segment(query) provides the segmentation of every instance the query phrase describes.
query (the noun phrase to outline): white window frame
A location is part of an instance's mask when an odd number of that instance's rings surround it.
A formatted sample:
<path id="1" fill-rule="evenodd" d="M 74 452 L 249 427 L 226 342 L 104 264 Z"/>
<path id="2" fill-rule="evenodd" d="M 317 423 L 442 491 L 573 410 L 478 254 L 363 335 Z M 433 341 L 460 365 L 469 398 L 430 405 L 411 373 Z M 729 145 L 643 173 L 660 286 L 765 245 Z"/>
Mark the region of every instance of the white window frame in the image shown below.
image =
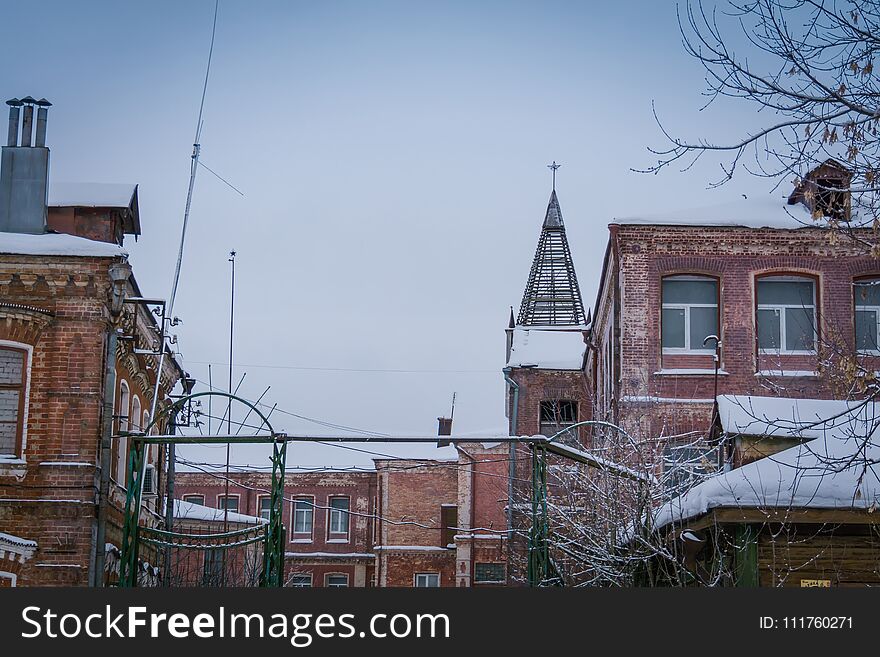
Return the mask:
<path id="1" fill-rule="evenodd" d="M 9 454 L 0 454 L 0 466 L 4 463 L 21 461 L 24 457 L 27 445 L 27 441 L 29 401 L 33 358 L 33 346 L 29 344 L 6 340 L 0 340 L 0 347 L 7 347 L 14 349 L 22 350 L 26 352 L 26 362 L 24 363 L 25 375 L 25 381 L 22 392 L 24 396 L 24 401 L 23 408 L 20 447 L 17 452 Z"/>
<path id="2" fill-rule="evenodd" d="M 680 275 L 666 275 L 661 278 L 661 327 L 660 336 L 662 355 L 694 355 L 713 356 L 716 347 L 702 349 L 694 348 L 691 342 L 691 332 L 690 328 L 691 316 L 691 308 L 714 308 L 716 312 L 717 329 L 720 337 L 721 326 L 720 317 L 720 280 L 716 276 L 692 274 L 684 274 Z M 716 304 L 710 304 L 690 303 L 688 304 L 675 302 L 669 303 L 663 302 L 663 284 L 666 280 L 689 281 L 713 281 L 716 286 Z M 662 310 L 684 310 L 685 325 L 684 329 L 685 347 L 666 347 L 662 345 L 662 333 L 663 329 Z"/>
<path id="3" fill-rule="evenodd" d="M 346 573 L 326 573 L 324 579 L 324 584 L 326 588 L 347 588 L 350 586 L 349 581 L 349 575 Z M 345 584 L 330 584 L 329 581 L 331 577 L 343 577 L 345 580 Z"/>
<path id="4" fill-rule="evenodd" d="M 189 503 L 196 504 L 201 506 L 205 506 L 205 495 L 200 493 L 190 493 L 182 495 L 182 501 Z M 187 498 L 189 497 L 198 497 L 202 498 L 200 502 L 195 502 Z"/>
<path id="5" fill-rule="evenodd" d="M 758 355 L 813 355 L 817 353 L 818 343 L 818 322 L 816 305 L 817 297 L 817 279 L 807 275 L 802 276 L 792 275 L 766 275 L 755 278 L 755 298 L 757 302 L 759 282 L 809 282 L 812 286 L 812 306 L 801 304 L 756 304 L 755 327 L 755 339 L 758 340 L 758 311 L 765 310 L 776 310 L 780 316 L 780 341 L 785 343 L 785 349 L 780 345 L 777 349 L 758 347 Z M 801 310 L 811 308 L 813 312 L 813 350 L 793 350 L 787 349 L 786 325 L 786 310 L 791 308 Z"/>
<path id="6" fill-rule="evenodd" d="M 262 517 L 262 506 L 263 500 L 269 500 L 269 511 L 271 515 L 271 495 L 261 495 L 257 497 L 257 507 L 256 512 L 257 510 L 256 517 Z M 268 520 L 269 518 L 267 517 L 264 519 Z"/>
<path id="7" fill-rule="evenodd" d="M 855 319 L 857 311 L 872 311 L 876 313 L 875 332 L 875 341 L 880 347 L 880 306 L 870 305 L 857 305 L 855 302 L 855 293 L 857 286 L 872 283 L 880 286 L 880 278 L 867 278 L 865 279 L 857 279 L 853 281 L 853 337 L 856 338 L 856 323 Z M 880 349 L 875 350 L 869 349 L 859 349 L 857 345 L 857 353 L 861 355 L 880 355 Z"/>
<path id="8" fill-rule="evenodd" d="M 225 511 L 224 507 L 221 504 L 221 500 L 235 498 L 237 502 L 235 510 L 229 510 L 230 513 L 242 513 L 241 506 L 241 494 L 231 493 L 227 495 L 225 494 L 218 494 L 217 497 L 216 508 L 222 511 Z"/>
<path id="9" fill-rule="evenodd" d="M 117 429 L 119 434 L 129 431 L 130 423 L 130 416 L 131 400 L 132 396 L 130 387 L 124 379 L 121 379 L 119 386 L 119 408 L 114 410 L 114 415 L 118 415 Z M 115 480 L 118 485 L 125 488 L 127 482 L 125 481 L 127 472 L 128 448 L 128 438 L 120 435 L 117 446 L 117 464 L 115 476 Z"/>
<path id="10" fill-rule="evenodd" d="M 415 573 L 413 577 L 413 588 L 440 588 L 440 572 L 422 572 L 420 573 Z M 428 578 L 432 577 L 436 578 L 436 586 L 431 586 L 427 585 L 421 586 L 419 584 L 419 578 Z"/>
<path id="11" fill-rule="evenodd" d="M 294 496 L 292 507 L 291 518 L 290 542 L 295 543 L 312 543 L 314 538 L 315 513 L 316 501 L 315 496 L 304 495 Z M 306 510 L 311 514 L 310 532 L 295 532 L 297 512 L 296 502 L 305 502 L 311 506 Z"/>
<path id="12" fill-rule="evenodd" d="M 338 543 L 348 543 L 350 540 L 351 524 L 351 496 L 345 495 L 329 495 L 327 503 L 327 542 Z M 345 518 L 346 532 L 333 531 L 333 520 L 335 514 L 345 514 Z M 348 502 L 348 509 L 343 511 L 333 508 L 332 502 L 337 499 L 346 499 Z"/>
<path id="13" fill-rule="evenodd" d="M 308 578 L 308 585 L 298 584 L 290 584 L 289 588 L 312 588 L 314 579 L 312 573 L 301 573 L 292 573 L 290 577 L 290 581 L 292 582 L 293 578 L 296 577 Z"/>

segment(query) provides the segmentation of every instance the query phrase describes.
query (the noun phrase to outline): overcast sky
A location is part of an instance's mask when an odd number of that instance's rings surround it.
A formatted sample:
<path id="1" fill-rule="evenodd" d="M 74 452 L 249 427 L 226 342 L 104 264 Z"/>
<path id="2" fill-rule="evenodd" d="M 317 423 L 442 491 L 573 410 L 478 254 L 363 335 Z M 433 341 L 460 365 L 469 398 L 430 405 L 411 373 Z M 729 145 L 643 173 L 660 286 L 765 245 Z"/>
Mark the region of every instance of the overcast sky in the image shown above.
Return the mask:
<path id="1" fill-rule="evenodd" d="M 770 192 L 769 182 L 744 177 L 719 190 L 706 189 L 719 164 L 708 160 L 685 174 L 672 169 L 656 176 L 630 172 L 655 160 L 645 147 L 665 145 L 652 115 L 652 102 L 674 133 L 724 136 L 755 122 L 750 107 L 721 105 L 701 114 L 702 68 L 683 52 L 673 2 L 596 3 L 592 2 L 237 2 L 222 0 L 204 118 L 202 161 L 244 193 L 242 197 L 202 169 L 197 180 L 177 307 L 182 363 L 199 379 L 226 383 L 230 269 L 227 252 L 237 250 L 235 378 L 247 371 L 241 394 L 254 398 L 271 385 L 265 400 L 290 413 L 380 433 L 433 433 L 456 391 L 455 433 L 503 428 L 504 331 L 510 305 L 518 307 L 550 192 L 549 161 L 560 161 L 557 189 L 585 304 L 593 306 L 609 220 L 621 216 L 713 204 Z M 185 199 L 192 143 L 210 37 L 214 1 L 85 2 L 3 3 L 4 35 L 3 94 L 51 99 L 48 133 L 53 181 L 138 182 L 143 236 L 127 242 L 139 284 L 147 296 L 169 295 Z M 290 465 L 370 464 L 369 455 L 330 446 L 294 449 Z M 277 411 L 272 417 L 276 429 L 296 433 L 334 431 Z M 448 455 L 448 451 L 397 447 L 377 449 L 392 454 Z M 221 450 L 200 451 L 200 458 L 218 461 Z M 233 460 L 260 462 L 252 449 Z"/>

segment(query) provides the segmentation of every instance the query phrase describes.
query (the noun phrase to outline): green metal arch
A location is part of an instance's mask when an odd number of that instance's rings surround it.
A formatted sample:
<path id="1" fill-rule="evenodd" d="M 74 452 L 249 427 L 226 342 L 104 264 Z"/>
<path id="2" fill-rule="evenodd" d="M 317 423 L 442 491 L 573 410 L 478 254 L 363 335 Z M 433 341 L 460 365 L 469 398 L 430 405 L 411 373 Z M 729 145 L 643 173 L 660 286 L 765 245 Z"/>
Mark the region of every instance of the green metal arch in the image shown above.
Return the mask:
<path id="1" fill-rule="evenodd" d="M 239 402 L 256 414 L 267 428 L 272 440 L 272 478 L 270 516 L 265 535 L 264 560 L 261 582 L 261 586 L 278 587 L 283 586 L 285 532 L 282 518 L 287 441 L 277 439 L 279 435 L 274 429 L 268 419 L 254 403 L 232 394 L 219 391 L 208 391 L 184 396 L 158 411 L 141 433 L 124 432 L 115 437 L 128 437 L 132 442 L 128 457 L 127 474 L 128 487 L 123 518 L 123 531 L 120 562 L 119 585 L 124 588 L 137 586 L 137 568 L 139 537 L 139 521 L 142 493 L 142 477 L 145 454 L 145 443 L 151 442 L 175 443 L 173 436 L 163 436 L 161 442 L 150 436 L 150 431 L 162 421 L 174 417 L 192 400 L 203 397 L 216 396 Z M 234 538 L 237 531 L 223 533 L 224 537 Z M 266 442 L 265 438 L 253 437 L 255 443 Z M 248 442 L 248 436 L 243 436 L 238 442 Z M 166 504 L 173 504 L 174 500 L 166 500 Z M 170 536 L 174 537 L 175 532 L 166 532 Z"/>

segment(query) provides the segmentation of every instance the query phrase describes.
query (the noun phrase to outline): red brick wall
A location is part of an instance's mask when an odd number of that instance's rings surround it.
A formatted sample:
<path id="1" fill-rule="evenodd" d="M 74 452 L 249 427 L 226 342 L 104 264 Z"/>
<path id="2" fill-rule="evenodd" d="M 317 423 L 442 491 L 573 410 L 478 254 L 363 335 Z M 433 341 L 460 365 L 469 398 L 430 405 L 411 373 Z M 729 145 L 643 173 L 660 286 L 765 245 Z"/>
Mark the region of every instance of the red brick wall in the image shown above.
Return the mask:
<path id="1" fill-rule="evenodd" d="M 26 442 L 18 463 L 0 462 L 0 530 L 38 543 L 37 551 L 22 569 L 18 585 L 87 585 L 93 558 L 103 386 L 105 341 L 109 326 L 109 259 L 0 255 L 0 339 L 25 344 L 33 348 L 30 369 Z M 122 493 L 114 490 L 116 508 L 109 511 L 107 540 L 119 545 Z M 134 369 L 147 378 L 144 363 L 136 360 Z M 116 355 L 121 358 L 131 348 L 121 345 Z M 119 362 L 117 372 L 127 371 Z"/>
<path id="2" fill-rule="evenodd" d="M 660 342 L 661 280 L 664 275 L 687 273 L 714 275 L 720 279 L 722 349 L 722 374 L 717 385 L 719 394 L 781 395 L 814 398 L 833 398 L 838 393 L 827 376 L 755 376 L 761 369 L 817 371 L 818 357 L 786 356 L 757 358 L 755 329 L 755 276 L 763 274 L 803 274 L 817 277 L 820 345 L 832 337 L 851 350 L 854 342 L 852 319 L 852 281 L 856 277 L 880 272 L 880 264 L 845 239 L 831 245 L 826 232 L 814 229 L 787 230 L 626 225 L 613 227 L 612 239 L 619 254 L 622 294 L 620 351 L 622 359 L 619 395 L 623 403 L 639 401 L 632 413 L 643 414 L 648 399 L 661 405 L 655 415 L 675 414 L 659 421 L 670 430 L 698 426 L 704 427 L 711 414 L 710 405 L 662 404 L 665 399 L 711 399 L 714 394 L 711 357 L 662 356 Z M 706 367 L 706 375 L 660 375 L 659 369 Z M 605 289 L 596 317 L 606 317 L 616 289 Z M 597 324 L 594 339 L 603 340 L 602 326 Z"/>

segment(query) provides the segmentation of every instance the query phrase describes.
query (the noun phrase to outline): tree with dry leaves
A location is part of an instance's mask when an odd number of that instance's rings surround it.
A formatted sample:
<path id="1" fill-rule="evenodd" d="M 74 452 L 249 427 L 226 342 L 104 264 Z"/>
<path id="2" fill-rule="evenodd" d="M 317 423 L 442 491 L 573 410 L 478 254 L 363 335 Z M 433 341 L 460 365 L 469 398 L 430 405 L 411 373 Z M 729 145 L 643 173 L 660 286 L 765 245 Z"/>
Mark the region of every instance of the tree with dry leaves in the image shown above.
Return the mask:
<path id="1" fill-rule="evenodd" d="M 880 257 L 880 87 L 873 60 L 880 49 L 880 2 L 872 0 L 730 0 L 716 5 L 697 0 L 679 10 L 679 23 L 686 51 L 700 62 L 705 70 L 707 106 L 720 99 L 736 99 L 756 110 L 758 119 L 766 118 L 760 126 L 729 142 L 715 140 L 712 135 L 673 135 L 665 126 L 662 115 L 654 113 L 668 141 L 665 147 L 650 150 L 660 158 L 645 171 L 656 172 L 673 164 L 686 169 L 705 155 L 720 156 L 723 175 L 710 184 L 723 185 L 740 170 L 779 181 L 792 180 L 797 185 L 806 174 L 831 159 L 843 164 L 851 172 L 852 218 L 815 212 L 816 224 L 846 231 L 876 257 Z M 817 193 L 834 192 L 820 188 Z"/>

